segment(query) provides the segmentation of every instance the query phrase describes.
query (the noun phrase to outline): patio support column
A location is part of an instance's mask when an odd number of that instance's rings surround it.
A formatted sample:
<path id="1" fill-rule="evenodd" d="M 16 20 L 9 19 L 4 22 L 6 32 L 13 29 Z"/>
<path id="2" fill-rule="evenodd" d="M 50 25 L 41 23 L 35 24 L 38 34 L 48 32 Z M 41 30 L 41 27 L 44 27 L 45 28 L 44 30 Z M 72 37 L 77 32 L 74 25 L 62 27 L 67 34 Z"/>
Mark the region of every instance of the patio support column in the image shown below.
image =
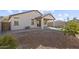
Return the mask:
<path id="1" fill-rule="evenodd" d="M 41 29 L 44 29 L 44 25 L 43 18 L 41 20 Z"/>
<path id="2" fill-rule="evenodd" d="M 38 20 L 34 19 L 34 24 L 36 29 L 37 27 L 37 22 L 36 21 Z"/>

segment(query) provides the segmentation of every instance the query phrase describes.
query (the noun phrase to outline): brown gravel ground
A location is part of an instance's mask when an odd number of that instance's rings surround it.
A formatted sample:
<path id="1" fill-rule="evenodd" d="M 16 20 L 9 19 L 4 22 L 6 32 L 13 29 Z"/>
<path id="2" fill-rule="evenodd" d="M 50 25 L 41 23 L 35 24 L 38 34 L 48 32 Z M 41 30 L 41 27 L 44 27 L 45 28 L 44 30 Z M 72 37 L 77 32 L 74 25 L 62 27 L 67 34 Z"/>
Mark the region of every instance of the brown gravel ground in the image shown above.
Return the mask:
<path id="1" fill-rule="evenodd" d="M 79 39 L 76 37 L 66 35 L 65 36 L 63 32 L 55 30 L 33 30 L 31 31 L 21 32 L 17 33 L 13 33 L 11 34 L 17 37 L 15 38 L 17 38 L 19 43 L 19 47 L 17 48 L 22 49 L 51 49 L 55 48 L 59 49 L 63 48 L 61 49 L 67 48 L 65 49 L 70 48 L 70 49 L 75 48 L 79 48 Z"/>

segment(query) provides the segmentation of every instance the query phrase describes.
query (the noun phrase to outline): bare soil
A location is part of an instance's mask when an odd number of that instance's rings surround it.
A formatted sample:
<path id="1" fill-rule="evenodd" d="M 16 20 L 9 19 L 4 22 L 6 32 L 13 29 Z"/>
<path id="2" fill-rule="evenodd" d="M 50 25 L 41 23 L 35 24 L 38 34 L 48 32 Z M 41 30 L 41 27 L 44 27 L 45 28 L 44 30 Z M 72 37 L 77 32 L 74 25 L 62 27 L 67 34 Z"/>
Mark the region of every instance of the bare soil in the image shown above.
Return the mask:
<path id="1" fill-rule="evenodd" d="M 55 48 L 58 49 L 62 49 L 67 48 L 65 49 L 70 48 L 70 49 L 75 48 L 79 48 L 79 39 L 76 37 L 66 35 L 65 36 L 63 32 L 55 30 L 50 30 L 46 29 L 48 30 L 34 30 L 22 32 L 16 33 L 12 33 L 12 35 L 13 35 L 17 38 L 19 43 L 19 47 L 18 48 L 22 49 L 20 48 L 25 49 L 51 49 Z"/>

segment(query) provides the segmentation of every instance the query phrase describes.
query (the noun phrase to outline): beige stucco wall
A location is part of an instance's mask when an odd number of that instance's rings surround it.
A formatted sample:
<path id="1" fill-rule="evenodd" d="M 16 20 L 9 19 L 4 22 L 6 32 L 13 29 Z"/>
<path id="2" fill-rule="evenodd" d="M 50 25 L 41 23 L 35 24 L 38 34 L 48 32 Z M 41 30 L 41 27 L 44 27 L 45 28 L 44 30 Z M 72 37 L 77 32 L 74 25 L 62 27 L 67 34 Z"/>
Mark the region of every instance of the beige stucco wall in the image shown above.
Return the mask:
<path id="1" fill-rule="evenodd" d="M 35 18 L 34 23 L 34 25 L 31 25 L 31 28 L 37 28 L 37 22 Z"/>
<path id="2" fill-rule="evenodd" d="M 9 21 L 11 22 L 11 30 L 14 30 L 23 29 L 28 26 L 30 26 L 32 28 L 37 27 L 36 24 L 32 25 L 31 24 L 32 19 L 35 19 L 33 18 L 38 17 L 42 15 L 36 11 L 32 11 L 34 12 L 24 13 L 26 14 L 21 14 L 14 16 L 13 15 Z M 17 20 L 19 22 L 19 26 L 14 26 L 14 21 L 16 21 Z M 14 17 L 19 17 L 19 19 L 14 19 Z"/>

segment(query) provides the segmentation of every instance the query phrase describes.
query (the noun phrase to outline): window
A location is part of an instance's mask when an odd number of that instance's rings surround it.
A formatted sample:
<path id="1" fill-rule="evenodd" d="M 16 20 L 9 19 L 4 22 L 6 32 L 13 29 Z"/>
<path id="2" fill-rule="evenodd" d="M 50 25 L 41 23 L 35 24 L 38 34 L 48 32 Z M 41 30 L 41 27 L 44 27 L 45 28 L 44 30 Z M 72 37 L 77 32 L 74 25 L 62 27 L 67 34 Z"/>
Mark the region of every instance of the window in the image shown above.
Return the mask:
<path id="1" fill-rule="evenodd" d="M 14 21 L 14 26 L 18 26 L 19 24 L 19 22 L 18 21 Z"/>
<path id="2" fill-rule="evenodd" d="M 30 24 L 34 25 L 34 19 L 32 19 L 32 23 Z"/>

